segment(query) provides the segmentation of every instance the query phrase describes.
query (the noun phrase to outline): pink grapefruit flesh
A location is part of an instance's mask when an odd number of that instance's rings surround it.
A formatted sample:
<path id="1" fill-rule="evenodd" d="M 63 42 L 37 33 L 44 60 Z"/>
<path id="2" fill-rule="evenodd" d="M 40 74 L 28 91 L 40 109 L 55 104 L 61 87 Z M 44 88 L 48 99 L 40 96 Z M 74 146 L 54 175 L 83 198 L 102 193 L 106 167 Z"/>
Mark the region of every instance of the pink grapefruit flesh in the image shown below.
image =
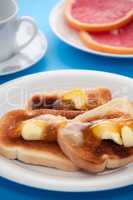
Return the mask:
<path id="1" fill-rule="evenodd" d="M 125 1 L 127 0 L 76 0 L 75 3 L 73 3 L 71 11 L 71 13 L 73 17 L 81 22 L 86 23 L 91 23 L 100 24 L 109 23 L 113 22 L 122 18 L 130 11 L 131 11 L 131 7 L 133 10 L 133 1 L 129 0 Z"/>
<path id="2" fill-rule="evenodd" d="M 107 52 L 113 51 L 115 53 L 133 53 L 133 22 L 130 22 L 130 23 L 119 29 L 113 30 L 109 32 L 91 33 L 90 33 L 83 31 L 81 33 L 81 38 L 86 45 L 90 48 L 92 48 L 96 50 Z"/>
<path id="3" fill-rule="evenodd" d="M 65 14 L 66 18 L 70 24 L 71 25 L 76 28 L 79 28 L 80 30 L 97 31 L 106 31 L 121 27 L 122 26 L 133 19 L 133 0 L 69 0 L 67 5 L 66 8 Z"/>

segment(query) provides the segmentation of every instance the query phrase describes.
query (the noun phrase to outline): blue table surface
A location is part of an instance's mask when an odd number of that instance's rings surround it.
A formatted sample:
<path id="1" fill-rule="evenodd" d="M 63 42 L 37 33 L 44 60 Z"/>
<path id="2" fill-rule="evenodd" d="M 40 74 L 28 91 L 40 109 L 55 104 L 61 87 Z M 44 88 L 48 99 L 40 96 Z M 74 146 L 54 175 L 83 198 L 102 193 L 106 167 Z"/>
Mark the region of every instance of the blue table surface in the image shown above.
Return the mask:
<path id="1" fill-rule="evenodd" d="M 51 10 L 59 0 L 48 0 L 50 1 L 42 0 L 37 1 L 33 0 L 17 0 L 20 7 L 20 11 L 19 15 L 29 15 L 34 17 L 38 25 L 42 31 L 46 34 L 48 41 L 48 50 L 44 58 L 40 62 L 28 69 L 10 76 L 0 77 L 0 84 L 24 75 L 30 74 L 34 73 L 48 70 L 67 69 L 87 69 L 105 71 L 120 74 L 131 77 L 133 77 L 133 59 L 127 59 L 111 58 L 103 57 L 85 53 L 68 46 L 59 40 L 52 32 L 49 25 L 49 15 Z M 44 199 L 48 200 L 55 199 L 61 200 L 60 199 L 83 199 L 87 198 L 88 199 L 109 199 L 107 200 L 115 199 L 119 199 L 123 200 L 128 199 L 128 200 L 133 199 L 133 186 L 131 186 L 124 188 L 102 192 L 84 193 L 67 193 L 53 192 L 42 190 L 35 189 L 17 184 L 6 180 L 0 177 L 0 194 L 1 198 L 5 198 L 6 200 L 11 199 L 15 199 L 19 198 L 19 200 L 24 199 L 33 199 L 31 200 L 40 199 Z"/>

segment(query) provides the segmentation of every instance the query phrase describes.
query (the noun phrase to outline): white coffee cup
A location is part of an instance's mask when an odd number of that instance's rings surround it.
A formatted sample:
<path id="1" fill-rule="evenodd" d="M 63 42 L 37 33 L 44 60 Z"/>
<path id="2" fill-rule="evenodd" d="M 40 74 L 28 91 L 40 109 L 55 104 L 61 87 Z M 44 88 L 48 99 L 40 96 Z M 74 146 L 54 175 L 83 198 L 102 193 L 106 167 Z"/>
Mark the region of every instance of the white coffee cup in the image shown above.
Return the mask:
<path id="1" fill-rule="evenodd" d="M 36 25 L 34 21 L 31 17 L 26 16 L 20 17 L 22 18 L 17 18 L 18 10 L 18 6 L 15 0 L 0 0 L 0 62 L 5 60 L 9 58 L 14 54 L 20 51 L 28 45 L 36 36 L 38 32 L 37 26 Z M 31 24 L 33 27 L 33 33 L 31 37 L 23 44 L 19 46 L 17 43 L 17 33 L 20 27 L 23 22 L 27 22 Z"/>

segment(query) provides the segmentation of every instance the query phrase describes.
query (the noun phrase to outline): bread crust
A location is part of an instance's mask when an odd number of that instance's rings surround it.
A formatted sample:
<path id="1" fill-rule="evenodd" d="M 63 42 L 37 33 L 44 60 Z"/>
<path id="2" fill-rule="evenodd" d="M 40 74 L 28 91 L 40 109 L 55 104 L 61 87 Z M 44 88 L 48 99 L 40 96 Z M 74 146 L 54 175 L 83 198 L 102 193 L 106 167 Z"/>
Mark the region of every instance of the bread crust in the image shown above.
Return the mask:
<path id="1" fill-rule="evenodd" d="M 68 119 L 73 119 L 79 115 L 84 113 L 84 111 L 75 111 L 71 110 L 67 111 L 68 110 L 62 110 L 48 109 L 39 109 L 35 110 L 29 109 L 29 114 L 31 110 L 31 114 L 34 110 L 34 113 L 38 113 L 42 114 L 46 115 L 44 114 L 49 114 L 57 116 L 62 116 L 67 118 Z"/>
<path id="2" fill-rule="evenodd" d="M 59 147 L 59 146 L 56 142 L 52 143 L 47 143 L 43 141 L 25 141 L 21 138 L 10 138 L 8 134 L 9 134 L 10 128 L 11 126 L 15 127 L 15 124 L 23 120 L 26 120 L 36 116 L 40 115 L 40 111 L 38 112 L 30 112 L 23 110 L 16 110 L 8 113 L 0 119 L 0 154 L 5 157 L 9 159 L 15 160 L 16 159 L 23 162 L 28 164 L 39 165 L 55 168 L 67 171 L 77 171 L 78 169 L 64 154 Z"/>

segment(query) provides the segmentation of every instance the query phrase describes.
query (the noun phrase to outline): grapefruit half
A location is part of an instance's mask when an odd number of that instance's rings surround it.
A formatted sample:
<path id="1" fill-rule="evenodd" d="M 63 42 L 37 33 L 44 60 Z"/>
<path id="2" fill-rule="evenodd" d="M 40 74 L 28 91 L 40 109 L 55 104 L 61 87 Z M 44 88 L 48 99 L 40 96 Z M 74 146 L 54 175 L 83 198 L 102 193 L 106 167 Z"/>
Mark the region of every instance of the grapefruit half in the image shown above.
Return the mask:
<path id="1" fill-rule="evenodd" d="M 133 1 L 131 0 L 68 0 L 68 3 L 66 4 L 65 13 L 65 17 L 70 25 L 72 27 L 80 30 L 93 31 L 98 31 L 96 32 L 102 31 L 106 31 L 118 28 L 124 25 L 130 21 L 133 17 Z"/>
<path id="2" fill-rule="evenodd" d="M 81 31 L 80 33 L 81 39 L 86 46 L 94 50 L 95 50 L 108 53 L 121 54 L 133 54 L 133 21 L 119 29 L 113 30 L 109 32 L 91 33 L 85 31 Z"/>

